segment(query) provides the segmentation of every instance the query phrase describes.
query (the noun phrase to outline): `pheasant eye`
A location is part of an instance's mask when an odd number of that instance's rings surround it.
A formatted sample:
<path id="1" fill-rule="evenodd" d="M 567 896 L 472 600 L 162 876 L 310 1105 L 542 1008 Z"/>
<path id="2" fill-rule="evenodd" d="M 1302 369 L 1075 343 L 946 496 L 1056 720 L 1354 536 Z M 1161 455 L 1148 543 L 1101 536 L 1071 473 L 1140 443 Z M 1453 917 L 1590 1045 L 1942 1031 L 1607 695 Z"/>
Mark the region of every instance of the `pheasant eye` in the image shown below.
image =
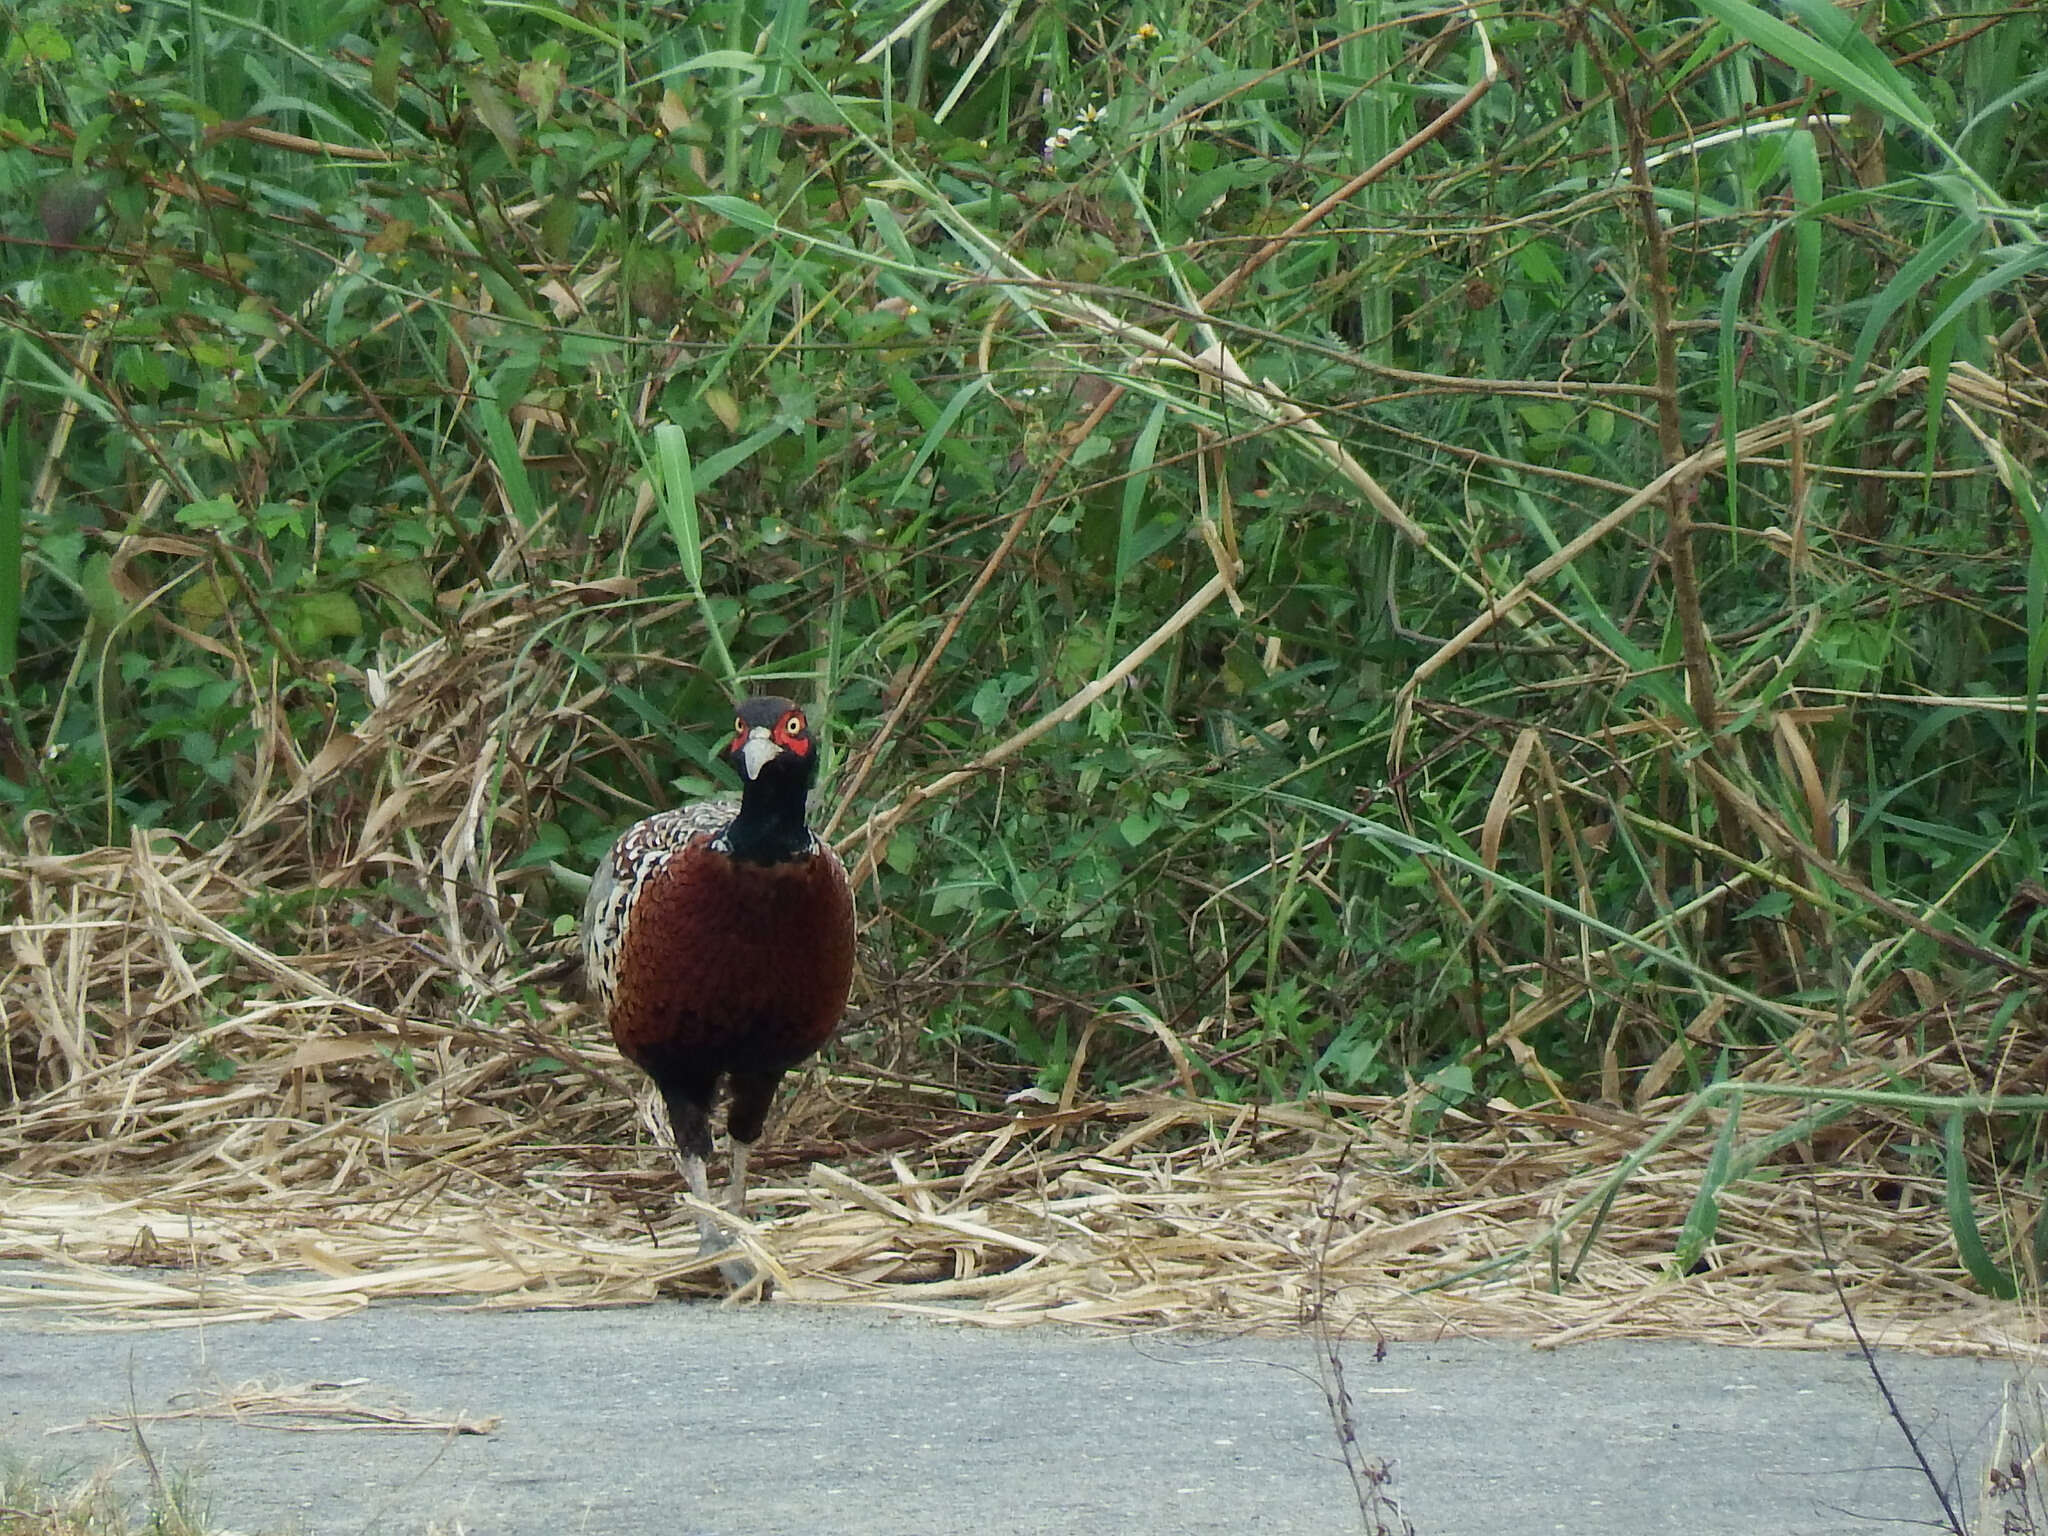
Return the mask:
<path id="1" fill-rule="evenodd" d="M 797 736 L 803 734 L 805 727 L 804 717 L 800 714 L 794 713 L 785 719 L 783 727 L 785 734 L 792 736 Z"/>
<path id="2" fill-rule="evenodd" d="M 734 723 L 734 729 L 736 734 L 743 735 L 747 733 L 748 729 L 746 721 L 742 718 L 736 717 Z"/>

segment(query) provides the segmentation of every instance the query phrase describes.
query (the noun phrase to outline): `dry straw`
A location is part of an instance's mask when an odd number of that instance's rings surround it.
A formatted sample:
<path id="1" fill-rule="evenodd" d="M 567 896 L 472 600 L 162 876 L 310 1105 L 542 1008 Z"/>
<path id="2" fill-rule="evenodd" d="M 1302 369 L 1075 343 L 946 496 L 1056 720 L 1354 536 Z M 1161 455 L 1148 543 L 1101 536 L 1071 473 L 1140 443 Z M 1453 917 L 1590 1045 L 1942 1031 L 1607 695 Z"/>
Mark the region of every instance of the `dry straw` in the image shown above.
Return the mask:
<path id="1" fill-rule="evenodd" d="M 252 894 L 229 849 L 202 856 L 139 840 L 132 849 L 27 859 L 0 874 L 9 912 L 0 988 L 13 1101 L 0 1123 L 0 1304 L 116 1326 L 336 1314 L 380 1298 L 454 1296 L 506 1306 L 594 1306 L 715 1292 L 664 1156 L 638 1131 L 632 1079 L 582 1006 L 531 990 L 493 1026 L 461 1021 L 521 979 L 509 965 L 439 1019 L 427 999 L 458 996 L 504 957 L 473 932 L 463 967 L 418 935 L 384 934 L 287 957 L 233 931 Z M 1836 1279 L 1874 1339 L 1936 1349 L 2033 1351 L 2026 1315 L 1972 1293 L 1957 1264 L 1936 1181 L 1878 1169 L 1893 1129 L 1877 1118 L 1836 1125 L 1773 1171 L 1724 1191 L 1719 1233 L 1702 1274 L 1672 1273 L 1674 1240 L 1698 1186 L 1713 1127 L 1669 1144 L 1620 1192 L 1576 1277 L 1568 1275 L 1582 1228 L 1555 1249 L 1537 1244 L 1559 1212 L 1587 1196 L 1659 1123 L 1663 1100 L 1639 1114 L 1581 1106 L 1454 1111 L 1420 1135 L 1417 1096 L 1254 1108 L 1171 1097 L 974 1115 L 898 1073 L 862 1069 L 846 1044 L 798 1086 L 756 1191 L 758 1256 L 788 1300 L 881 1306 L 976 1322 L 1291 1330 L 1319 1306 L 1340 1331 L 1405 1336 L 1508 1332 L 1551 1344 L 1599 1334 L 1686 1334 L 1790 1345 L 1848 1341 Z M 1896 1047 L 1872 1040 L 1862 1060 L 1810 1037 L 1774 1058 L 1805 1081 L 1868 1086 L 1907 1065 Z M 1745 1111 L 1744 1133 L 1760 1137 L 1791 1120 L 1761 1104 Z M 1834 1278 L 1818 1263 L 1814 1220 L 1825 1222 Z"/>

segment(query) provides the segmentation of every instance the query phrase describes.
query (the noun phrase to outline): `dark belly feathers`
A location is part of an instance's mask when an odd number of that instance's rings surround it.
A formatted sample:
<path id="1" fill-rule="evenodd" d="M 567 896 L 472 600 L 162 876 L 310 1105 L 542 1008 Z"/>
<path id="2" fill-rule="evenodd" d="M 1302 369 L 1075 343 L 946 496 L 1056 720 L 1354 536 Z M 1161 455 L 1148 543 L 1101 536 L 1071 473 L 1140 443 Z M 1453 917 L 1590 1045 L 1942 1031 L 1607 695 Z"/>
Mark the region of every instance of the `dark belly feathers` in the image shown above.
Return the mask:
<path id="1" fill-rule="evenodd" d="M 593 986 L 607 1002 L 612 1033 L 623 1055 L 659 1080 L 677 1066 L 701 1073 L 781 1071 L 804 1060 L 831 1038 L 845 1006 L 853 969 L 852 906 L 847 876 L 837 857 L 821 841 L 803 858 L 770 865 L 738 863 L 711 847 L 713 831 L 702 818 L 674 812 L 671 828 L 634 827 L 613 851 L 613 878 L 624 885 L 605 905 L 613 942 L 591 964 Z"/>

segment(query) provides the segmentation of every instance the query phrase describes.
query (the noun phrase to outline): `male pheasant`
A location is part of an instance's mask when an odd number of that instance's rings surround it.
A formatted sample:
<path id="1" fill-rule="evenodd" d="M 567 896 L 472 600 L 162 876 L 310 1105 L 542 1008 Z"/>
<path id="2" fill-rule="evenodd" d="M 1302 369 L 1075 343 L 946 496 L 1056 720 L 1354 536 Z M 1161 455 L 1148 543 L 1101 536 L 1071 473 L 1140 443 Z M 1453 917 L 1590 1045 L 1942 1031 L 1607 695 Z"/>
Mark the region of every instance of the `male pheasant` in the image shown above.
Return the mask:
<path id="1" fill-rule="evenodd" d="M 621 835 L 598 865 L 587 898 L 581 930 L 586 977 L 622 1053 L 653 1080 L 666 1108 L 682 1173 L 696 1198 L 709 1205 L 710 1112 L 722 1078 L 730 1083 L 728 1209 L 743 1217 L 746 1165 L 784 1073 L 818 1051 L 840 1023 L 855 956 L 851 886 L 840 859 L 805 824 L 806 800 L 817 773 L 818 744 L 803 710 L 786 698 L 756 695 L 741 702 L 724 758 L 741 776 L 741 797 L 700 802 L 642 820 Z M 728 1246 L 717 1221 L 699 1211 L 700 1255 Z M 752 1278 L 747 1266 L 730 1260 L 720 1268 L 734 1285 Z"/>

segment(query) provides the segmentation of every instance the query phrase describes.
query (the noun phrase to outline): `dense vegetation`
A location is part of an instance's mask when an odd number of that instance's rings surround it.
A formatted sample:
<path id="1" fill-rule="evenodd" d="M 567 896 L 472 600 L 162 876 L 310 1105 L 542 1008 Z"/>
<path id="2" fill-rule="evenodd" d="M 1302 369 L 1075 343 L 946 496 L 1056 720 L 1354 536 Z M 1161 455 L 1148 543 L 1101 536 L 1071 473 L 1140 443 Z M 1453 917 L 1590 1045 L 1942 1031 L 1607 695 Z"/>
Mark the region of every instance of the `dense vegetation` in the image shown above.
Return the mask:
<path id="1" fill-rule="evenodd" d="M 835 757 L 825 814 L 866 877 L 868 1018 L 918 1071 L 1057 1092 L 1159 1082 L 1237 1098 L 1400 1089 L 1638 1102 L 1756 1064 L 1801 1030 L 1953 1055 L 1993 1090 L 2031 1066 L 2047 808 L 2036 710 L 2048 657 L 2048 540 L 2040 501 L 2048 402 L 2048 18 L 2031 3 L 1953 13 L 1919 2 L 1545 6 L 845 5 L 12 0 L 0 84 L 6 409 L 0 468 L 0 841 L 59 852 L 153 836 L 243 846 L 264 887 L 244 930 L 284 953 L 395 930 L 448 945 L 447 895 L 516 959 L 568 932 L 576 871 L 635 813 L 704 789 L 735 677 L 828 702 Z M 416 751 L 355 750 L 377 710 L 413 721 Z M 480 991 L 405 1005 L 476 1008 Z"/>

